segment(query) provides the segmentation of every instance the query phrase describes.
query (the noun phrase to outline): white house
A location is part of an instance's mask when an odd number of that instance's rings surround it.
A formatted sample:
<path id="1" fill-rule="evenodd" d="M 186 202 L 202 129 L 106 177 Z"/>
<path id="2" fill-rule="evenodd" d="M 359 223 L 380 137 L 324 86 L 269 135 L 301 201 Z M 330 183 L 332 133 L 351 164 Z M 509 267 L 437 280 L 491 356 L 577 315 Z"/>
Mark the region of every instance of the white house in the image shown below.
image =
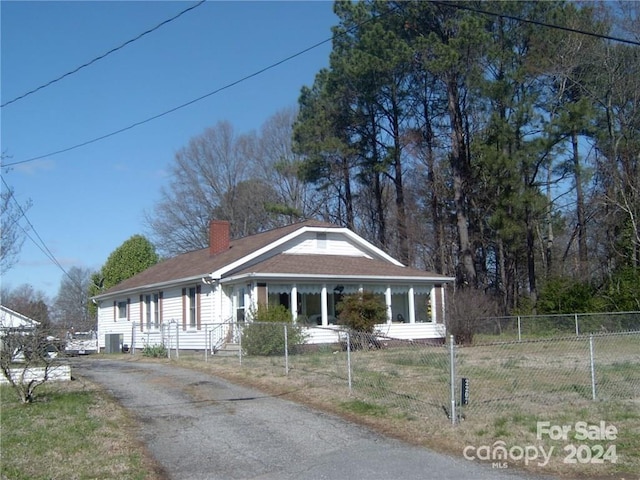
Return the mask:
<path id="1" fill-rule="evenodd" d="M 9 334 L 15 334 L 30 335 L 40 324 L 40 323 L 22 314 L 12 310 L 3 305 L 0 305 L 0 350 L 4 350 L 6 342 L 5 336 Z M 20 352 L 12 356 L 13 360 L 19 361 L 23 359 L 23 354 Z"/>
<path id="2" fill-rule="evenodd" d="M 445 285 L 454 278 L 406 267 L 384 252 L 348 229 L 324 222 L 310 220 L 231 241 L 228 222 L 212 221 L 210 228 L 210 247 L 180 255 L 159 263 L 94 297 L 98 307 L 98 331 L 100 347 L 112 351 L 125 345 L 157 344 L 172 335 L 179 335 L 179 349 L 193 349 L 216 348 L 230 338 L 228 327 L 245 320 L 246 313 L 259 304 L 275 305 L 280 304 L 288 308 L 297 322 L 309 327 L 309 343 L 335 342 L 336 306 L 342 295 L 364 290 L 380 295 L 387 307 L 387 322 L 377 327 L 381 334 L 403 339 L 426 339 L 441 341 L 445 336 Z"/>
<path id="3" fill-rule="evenodd" d="M 0 305 L 0 336 L 2 336 L 8 331 L 34 331 L 40 323 L 24 315 L 14 311 L 3 305 Z"/>

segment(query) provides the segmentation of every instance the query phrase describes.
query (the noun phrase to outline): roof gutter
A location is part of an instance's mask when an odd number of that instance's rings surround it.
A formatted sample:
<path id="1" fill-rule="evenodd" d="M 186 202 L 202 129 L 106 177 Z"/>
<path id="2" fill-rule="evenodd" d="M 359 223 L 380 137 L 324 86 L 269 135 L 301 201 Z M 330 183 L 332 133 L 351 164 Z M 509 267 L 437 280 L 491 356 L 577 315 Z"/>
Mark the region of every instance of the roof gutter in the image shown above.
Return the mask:
<path id="1" fill-rule="evenodd" d="M 91 300 L 98 301 L 117 296 L 121 296 L 128 293 L 152 290 L 168 286 L 174 286 L 182 283 L 186 283 L 196 281 L 202 281 L 203 283 L 210 284 L 216 280 L 211 275 L 203 277 L 201 274 L 197 276 L 189 277 L 177 280 L 172 280 L 134 287 L 101 294 L 91 297 Z"/>
<path id="2" fill-rule="evenodd" d="M 392 276 L 350 275 L 336 275 L 314 274 L 285 274 L 267 273 L 263 274 L 253 273 L 247 273 L 245 274 L 228 277 L 220 280 L 220 284 L 234 283 L 239 281 L 255 279 L 276 280 L 312 280 L 316 281 L 329 280 L 340 280 L 344 281 L 348 280 L 369 281 L 406 282 L 412 282 L 447 283 L 455 281 L 455 277 L 433 277 L 427 276 L 423 277 L 403 276 Z"/>

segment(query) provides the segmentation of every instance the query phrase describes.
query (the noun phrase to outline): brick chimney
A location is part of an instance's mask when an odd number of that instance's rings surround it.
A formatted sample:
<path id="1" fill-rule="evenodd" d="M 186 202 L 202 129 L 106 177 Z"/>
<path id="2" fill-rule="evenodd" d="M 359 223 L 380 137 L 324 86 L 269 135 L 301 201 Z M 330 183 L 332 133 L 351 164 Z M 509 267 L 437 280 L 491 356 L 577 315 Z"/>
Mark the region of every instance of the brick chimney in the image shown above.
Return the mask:
<path id="1" fill-rule="evenodd" d="M 210 255 L 214 255 L 226 250 L 230 247 L 230 225 L 229 221 L 215 220 L 210 221 L 209 238 L 209 245 Z"/>

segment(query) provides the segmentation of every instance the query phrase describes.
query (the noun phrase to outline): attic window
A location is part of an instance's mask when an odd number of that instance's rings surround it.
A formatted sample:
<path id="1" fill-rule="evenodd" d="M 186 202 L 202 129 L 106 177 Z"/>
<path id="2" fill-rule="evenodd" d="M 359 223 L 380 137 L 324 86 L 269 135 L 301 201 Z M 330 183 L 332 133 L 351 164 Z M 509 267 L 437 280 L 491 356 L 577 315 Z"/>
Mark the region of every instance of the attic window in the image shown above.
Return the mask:
<path id="1" fill-rule="evenodd" d="M 318 233 L 316 234 L 317 248 L 320 249 L 326 249 L 327 247 L 327 234 L 325 233 Z"/>

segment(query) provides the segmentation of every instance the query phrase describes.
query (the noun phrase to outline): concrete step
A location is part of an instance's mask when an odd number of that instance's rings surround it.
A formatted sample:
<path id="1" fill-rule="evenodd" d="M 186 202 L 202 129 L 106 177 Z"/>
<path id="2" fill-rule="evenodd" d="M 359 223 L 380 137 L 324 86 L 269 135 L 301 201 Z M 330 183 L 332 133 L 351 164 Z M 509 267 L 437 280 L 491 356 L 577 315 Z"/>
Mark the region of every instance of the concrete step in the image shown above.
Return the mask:
<path id="1" fill-rule="evenodd" d="M 235 356 L 239 355 L 240 345 L 236 343 L 225 343 L 221 348 L 216 351 L 215 355 L 224 356 Z"/>

